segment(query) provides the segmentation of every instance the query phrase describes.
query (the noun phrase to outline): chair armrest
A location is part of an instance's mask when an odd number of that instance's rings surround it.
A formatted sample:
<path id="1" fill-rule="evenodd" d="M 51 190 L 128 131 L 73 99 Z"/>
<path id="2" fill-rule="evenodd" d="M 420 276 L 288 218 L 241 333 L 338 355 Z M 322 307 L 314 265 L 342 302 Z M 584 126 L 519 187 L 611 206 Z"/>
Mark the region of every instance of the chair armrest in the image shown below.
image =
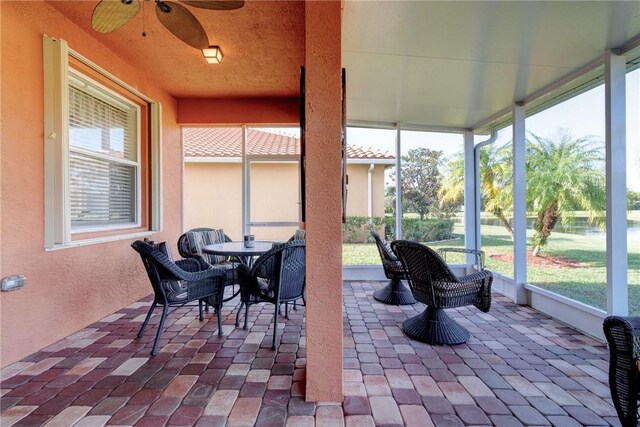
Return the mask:
<path id="1" fill-rule="evenodd" d="M 631 356 L 635 362 L 640 361 L 640 316 L 610 316 L 605 319 L 603 328 L 609 342 L 610 346 L 614 345 L 619 348 L 626 347 L 631 352 Z"/>
<path id="2" fill-rule="evenodd" d="M 491 305 L 491 287 L 493 279 L 493 275 L 491 271 L 487 270 L 483 270 L 478 272 L 464 276 L 458 278 L 460 284 L 467 285 L 473 283 L 478 283 L 480 287 L 477 298 L 474 304 L 475 307 L 484 312 L 489 312 Z"/>
<path id="3" fill-rule="evenodd" d="M 202 255 L 198 254 L 193 254 L 188 257 L 189 258 L 191 258 L 197 260 L 201 267 L 201 269 L 205 269 L 211 266 L 211 264 L 205 260 L 205 259 Z"/>
<path id="4" fill-rule="evenodd" d="M 485 255 L 484 251 L 480 250 L 462 248 L 444 247 L 437 249 L 438 253 L 443 257 L 446 263 L 446 257 L 449 252 L 455 253 L 459 253 L 470 254 L 474 255 L 476 260 L 476 264 L 480 270 L 484 270 L 485 262 Z"/>
<path id="5" fill-rule="evenodd" d="M 199 268 L 197 271 L 192 271 L 186 270 L 182 267 L 189 268 L 194 268 L 195 264 L 187 259 L 175 262 L 156 250 L 157 254 L 154 256 L 159 263 L 167 270 L 173 274 L 178 280 L 184 280 L 190 282 L 194 282 L 216 277 L 222 278 L 224 271 L 212 267 L 208 267 L 204 270 Z"/>
<path id="6" fill-rule="evenodd" d="M 196 272 L 208 269 L 209 265 L 202 265 L 197 259 L 193 258 L 186 258 L 188 259 L 183 259 L 175 261 L 176 265 L 182 269 L 188 272 Z"/>
<path id="7" fill-rule="evenodd" d="M 268 296 L 263 293 L 262 290 L 258 284 L 258 270 L 254 268 L 252 269 L 241 263 L 237 268 L 237 273 L 242 295 L 243 302 L 244 301 L 248 300 L 249 296 L 253 296 L 263 300 L 271 300 Z"/>
<path id="8" fill-rule="evenodd" d="M 405 274 L 405 271 L 400 261 L 393 261 L 385 259 L 382 262 L 382 263 L 384 270 L 391 272 L 395 274 Z"/>
<path id="9" fill-rule="evenodd" d="M 489 270 L 483 270 L 478 272 L 463 276 L 458 277 L 458 281 L 461 283 L 467 283 L 481 280 L 485 280 L 492 277 L 493 276 L 491 271 Z"/>
<path id="10" fill-rule="evenodd" d="M 638 426 L 638 392 L 640 388 L 640 373 L 638 369 L 638 360 L 640 356 L 640 316 L 609 316 L 604 320 L 603 328 L 609 347 L 610 352 L 609 363 L 609 385 L 612 399 L 622 426 Z"/>

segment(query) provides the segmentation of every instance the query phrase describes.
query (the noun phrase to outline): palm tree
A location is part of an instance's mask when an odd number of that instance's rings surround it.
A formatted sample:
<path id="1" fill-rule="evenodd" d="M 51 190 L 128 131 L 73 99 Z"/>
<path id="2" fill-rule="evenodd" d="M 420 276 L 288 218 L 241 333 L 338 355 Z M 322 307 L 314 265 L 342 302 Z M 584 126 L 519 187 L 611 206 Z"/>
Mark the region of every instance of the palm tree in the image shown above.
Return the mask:
<path id="1" fill-rule="evenodd" d="M 606 201 L 605 178 L 602 170 L 604 159 L 602 149 L 597 146 L 597 141 L 591 136 L 573 139 L 568 131 L 559 131 L 559 137 L 555 140 L 540 137 L 532 133 L 527 143 L 527 208 L 537 216 L 534 225 L 535 233 L 533 239 L 533 256 L 537 256 L 547 240 L 559 219 L 566 225 L 572 224 L 575 210 L 585 210 L 589 212 L 589 219 L 592 223 L 603 224 Z"/>
<path id="2" fill-rule="evenodd" d="M 481 198 L 483 210 L 493 214 L 507 230 L 513 240 L 514 234 L 513 229 L 507 217 L 507 213 L 512 205 L 512 187 L 511 182 L 512 166 L 510 145 L 497 146 L 493 144 L 480 149 L 480 164 Z M 461 201 L 464 191 L 464 154 L 460 151 L 448 165 L 448 173 L 445 178 L 439 193 L 442 203 Z"/>

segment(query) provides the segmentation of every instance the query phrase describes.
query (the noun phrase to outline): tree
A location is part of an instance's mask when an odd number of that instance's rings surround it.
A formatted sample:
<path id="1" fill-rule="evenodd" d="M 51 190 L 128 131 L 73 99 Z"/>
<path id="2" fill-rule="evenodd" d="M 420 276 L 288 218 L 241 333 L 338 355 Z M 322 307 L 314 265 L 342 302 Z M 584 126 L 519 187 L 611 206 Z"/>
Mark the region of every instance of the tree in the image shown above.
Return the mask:
<path id="1" fill-rule="evenodd" d="M 395 217 L 396 213 L 396 190 L 395 186 L 385 186 L 385 213 L 389 213 Z"/>
<path id="2" fill-rule="evenodd" d="M 442 177 L 439 171 L 439 167 L 441 164 L 442 152 L 421 147 L 409 150 L 406 156 L 402 156 L 402 181 L 401 185 L 402 191 L 403 208 L 418 213 L 422 221 L 427 214 L 439 211 L 440 202 L 438 194 L 441 184 Z"/>
<path id="3" fill-rule="evenodd" d="M 597 141 L 589 136 L 575 139 L 566 131 L 560 131 L 558 138 L 554 140 L 540 137 L 530 132 L 531 140 L 527 140 L 527 206 L 535 215 L 533 246 L 533 256 L 537 256 L 560 218 L 565 225 L 573 223 L 574 210 L 585 210 L 589 212 L 589 220 L 593 223 L 603 223 L 606 199 L 605 194 L 605 178 L 602 170 L 604 159 L 602 149 L 597 146 Z"/>
<path id="4" fill-rule="evenodd" d="M 640 210 L 640 192 L 628 189 L 627 192 L 627 209 L 630 210 Z"/>
<path id="5" fill-rule="evenodd" d="M 513 229 L 506 215 L 512 205 L 512 186 L 511 182 L 512 170 L 511 152 L 509 143 L 502 146 L 494 145 L 486 146 L 480 149 L 480 184 L 482 210 L 493 214 L 505 228 L 513 240 L 514 234 Z M 460 152 L 448 163 L 448 173 L 439 192 L 443 202 L 456 201 L 462 202 L 464 191 L 464 153 Z"/>

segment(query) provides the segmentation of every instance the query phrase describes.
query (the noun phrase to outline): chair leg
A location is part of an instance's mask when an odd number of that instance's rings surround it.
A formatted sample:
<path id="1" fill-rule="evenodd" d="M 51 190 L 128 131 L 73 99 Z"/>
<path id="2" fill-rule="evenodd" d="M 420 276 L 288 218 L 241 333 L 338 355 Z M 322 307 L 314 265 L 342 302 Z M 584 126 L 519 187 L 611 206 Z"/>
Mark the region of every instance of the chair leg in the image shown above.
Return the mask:
<path id="1" fill-rule="evenodd" d="M 288 315 L 289 311 L 288 306 L 288 302 L 285 302 L 285 319 L 289 319 Z"/>
<path id="2" fill-rule="evenodd" d="M 401 305 L 414 304 L 416 301 L 411 292 L 402 282 L 400 278 L 395 277 L 384 287 L 374 292 L 373 297 L 378 301 L 386 304 L 395 305 Z"/>
<path id="3" fill-rule="evenodd" d="M 221 314 L 222 308 L 222 296 L 220 296 L 218 304 L 216 308 L 216 313 L 218 324 L 218 335 L 221 336 L 223 335 L 222 326 L 222 318 Z"/>
<path id="4" fill-rule="evenodd" d="M 245 303 L 241 301 L 240 305 L 238 308 L 237 314 L 236 315 L 236 319 L 235 326 L 238 327 L 239 325 L 239 320 L 242 309 L 242 308 Z"/>
<path id="5" fill-rule="evenodd" d="M 163 309 L 156 336 L 151 353 L 152 357 L 157 355 L 157 351 L 160 335 L 161 335 L 165 319 L 167 315 L 169 306 L 166 303 L 163 305 Z"/>
<path id="6" fill-rule="evenodd" d="M 199 321 L 203 321 L 204 320 L 203 311 L 203 302 L 202 300 L 198 300 L 199 310 Z"/>
<path id="7" fill-rule="evenodd" d="M 138 338 L 142 337 L 145 329 L 152 314 L 158 302 L 154 301 L 151 306 L 144 321 L 138 334 Z"/>
<path id="8" fill-rule="evenodd" d="M 422 313 L 408 319 L 403 322 L 403 330 L 406 335 L 413 339 L 433 345 L 452 345 L 465 343 L 469 339 L 470 335 L 468 330 L 447 315 L 444 309 L 431 307 L 427 306 Z"/>
<path id="9" fill-rule="evenodd" d="M 277 337 L 278 315 L 278 308 L 279 304 L 276 304 L 276 307 L 274 317 L 274 329 L 272 345 L 272 350 L 277 350 L 278 345 L 277 344 Z"/>
<path id="10" fill-rule="evenodd" d="M 245 313 L 244 324 L 243 329 L 248 329 L 248 320 L 250 303 L 246 301 L 245 306 Z"/>
<path id="11" fill-rule="evenodd" d="M 296 299 L 293 303 L 293 310 L 297 310 L 297 301 Z"/>

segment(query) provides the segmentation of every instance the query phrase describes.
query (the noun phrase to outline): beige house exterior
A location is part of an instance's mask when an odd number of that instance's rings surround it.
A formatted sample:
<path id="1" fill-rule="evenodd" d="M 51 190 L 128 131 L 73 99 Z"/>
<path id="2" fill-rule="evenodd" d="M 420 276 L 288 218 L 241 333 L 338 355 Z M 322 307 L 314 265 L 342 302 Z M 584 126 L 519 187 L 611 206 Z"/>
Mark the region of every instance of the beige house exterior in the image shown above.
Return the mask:
<path id="1" fill-rule="evenodd" d="M 240 239 L 243 234 L 243 187 L 242 128 L 184 128 L 183 133 L 184 163 L 184 229 L 199 227 L 223 228 L 232 239 Z M 283 240 L 292 235 L 299 221 L 299 138 L 292 136 L 259 129 L 248 128 L 247 133 L 247 155 L 248 207 L 250 230 L 258 239 L 273 240 Z M 395 166 L 395 157 L 392 153 L 357 146 L 349 145 L 347 149 L 347 173 L 348 177 L 347 216 L 384 216 L 384 169 Z"/>

